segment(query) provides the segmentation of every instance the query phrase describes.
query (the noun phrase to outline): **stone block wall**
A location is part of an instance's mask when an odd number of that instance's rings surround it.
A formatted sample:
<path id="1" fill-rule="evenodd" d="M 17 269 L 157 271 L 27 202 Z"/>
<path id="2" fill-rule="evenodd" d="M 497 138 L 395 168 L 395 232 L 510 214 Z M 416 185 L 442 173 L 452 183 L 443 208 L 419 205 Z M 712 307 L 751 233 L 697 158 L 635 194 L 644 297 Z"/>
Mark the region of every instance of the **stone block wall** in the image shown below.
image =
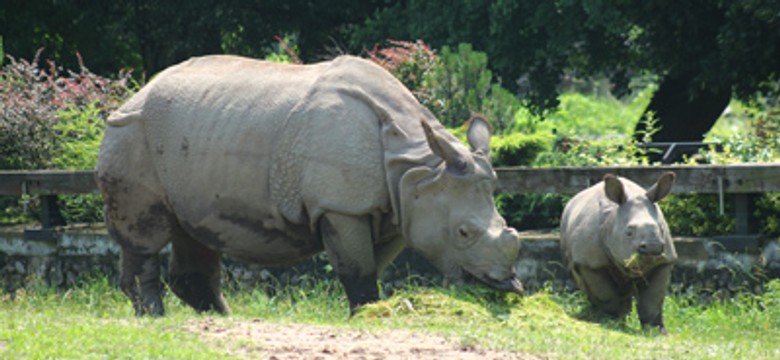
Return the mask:
<path id="1" fill-rule="evenodd" d="M 93 276 L 105 276 L 115 285 L 118 274 L 119 247 L 108 237 L 102 228 L 77 227 L 53 232 L 49 237 L 36 236 L 36 240 L 25 238 L 24 229 L 0 228 L 0 285 L 6 291 L 13 291 L 35 280 L 42 281 L 54 286 L 67 288 Z M 749 245 L 739 250 L 730 249 L 719 239 L 700 238 L 675 238 L 675 244 L 680 258 L 674 269 L 671 290 L 678 292 L 696 292 L 705 296 L 721 297 L 728 296 L 737 291 L 759 291 L 763 281 L 780 276 L 780 242 L 776 239 L 749 238 Z M 528 291 L 533 292 L 545 286 L 551 286 L 556 289 L 575 289 L 561 260 L 557 234 L 553 232 L 530 231 L 522 233 L 523 243 L 520 259 L 516 265 L 516 272 Z M 227 257 L 223 261 L 226 286 L 236 290 L 265 285 L 292 285 L 315 278 L 332 277 L 325 255 L 321 254 L 308 261 L 285 267 L 268 267 L 240 262 Z M 407 250 L 379 277 L 387 294 L 409 282 L 424 284 L 441 283 L 441 278 L 432 266 L 412 250 Z M 162 254 L 163 274 L 167 274 L 167 247 Z"/>

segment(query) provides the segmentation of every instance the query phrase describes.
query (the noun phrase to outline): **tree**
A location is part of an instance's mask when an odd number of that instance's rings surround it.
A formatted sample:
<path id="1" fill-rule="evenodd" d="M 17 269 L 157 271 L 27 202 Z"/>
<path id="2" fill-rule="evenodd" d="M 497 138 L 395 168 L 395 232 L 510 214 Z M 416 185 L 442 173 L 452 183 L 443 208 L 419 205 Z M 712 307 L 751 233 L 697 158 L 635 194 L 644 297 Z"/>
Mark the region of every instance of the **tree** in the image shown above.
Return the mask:
<path id="1" fill-rule="evenodd" d="M 293 34 L 297 37 L 304 60 L 316 60 L 327 53 L 326 47 L 340 41 L 339 37 L 344 26 L 362 20 L 386 4 L 381 0 L 356 1 L 294 0 L 283 1 L 241 0 L 120 0 L 115 1 L 85 0 L 5 0 L 0 5 L 0 30 L 6 53 L 19 57 L 31 57 L 41 46 L 46 48 L 45 56 L 68 68 L 78 67 L 74 52 L 79 51 L 92 71 L 103 74 L 112 74 L 124 67 L 140 68 L 150 76 L 171 65 L 193 56 L 208 54 L 229 53 L 258 57 L 263 57 L 275 40 L 275 36 Z"/>
<path id="2" fill-rule="evenodd" d="M 656 114 L 662 128 L 654 137 L 655 141 L 699 140 L 722 112 L 733 94 L 742 99 L 750 98 L 766 84 L 777 81 L 780 70 L 780 2 L 773 0 L 704 0 L 680 1 L 666 0 L 637 2 L 621 0 L 462 0 L 454 1 L 432 0 L 406 0 L 379 12 L 354 31 L 353 40 L 358 44 L 368 44 L 388 38 L 423 39 L 434 47 L 468 41 L 478 50 L 487 52 L 496 73 L 540 109 L 554 107 L 562 78 L 569 73 L 579 77 L 606 76 L 612 80 L 618 93 L 625 90 L 631 75 L 648 72 L 659 76 L 659 89 L 646 111 Z"/>
<path id="3" fill-rule="evenodd" d="M 31 59 L 41 47 L 45 49 L 43 56 L 68 69 L 79 69 L 79 64 L 74 52 L 79 51 L 92 71 L 104 74 L 116 74 L 118 69 L 131 67 L 137 69 L 141 67 L 140 58 L 133 53 L 136 43 L 132 37 L 128 37 L 124 30 L 126 23 L 124 19 L 126 10 L 119 2 L 92 0 L 64 0 L 60 1 L 44 0 L 4 0 L 0 5 L 0 35 L 3 39 L 4 52 L 15 57 Z"/>

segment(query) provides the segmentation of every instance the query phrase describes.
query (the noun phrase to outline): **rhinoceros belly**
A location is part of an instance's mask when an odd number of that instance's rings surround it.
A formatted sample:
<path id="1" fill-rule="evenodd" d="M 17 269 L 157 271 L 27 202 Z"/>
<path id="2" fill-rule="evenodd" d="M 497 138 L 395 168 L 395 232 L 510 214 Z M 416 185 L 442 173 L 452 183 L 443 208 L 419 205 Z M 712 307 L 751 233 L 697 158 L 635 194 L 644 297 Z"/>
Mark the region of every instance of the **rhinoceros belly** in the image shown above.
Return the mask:
<path id="1" fill-rule="evenodd" d="M 263 213 L 263 209 L 246 205 L 243 201 L 233 200 L 215 200 L 211 213 L 199 220 L 179 219 L 182 226 L 188 234 L 198 241 L 225 254 L 244 260 L 268 265 L 285 264 L 297 261 L 308 257 L 323 250 L 322 242 L 310 233 L 306 226 L 287 226 L 283 228 L 278 228 L 272 215 Z"/>

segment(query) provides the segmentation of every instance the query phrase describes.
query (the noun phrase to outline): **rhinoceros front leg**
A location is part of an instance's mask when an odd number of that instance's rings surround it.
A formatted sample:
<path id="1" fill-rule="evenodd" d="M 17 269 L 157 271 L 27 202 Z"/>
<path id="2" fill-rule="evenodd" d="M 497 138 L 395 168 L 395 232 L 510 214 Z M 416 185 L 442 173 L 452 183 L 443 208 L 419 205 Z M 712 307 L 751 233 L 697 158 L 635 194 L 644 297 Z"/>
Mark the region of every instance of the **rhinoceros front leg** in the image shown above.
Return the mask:
<path id="1" fill-rule="evenodd" d="M 672 265 L 664 265 L 651 273 L 639 287 L 637 307 L 640 323 L 643 325 L 657 326 L 664 335 L 666 331 L 663 321 L 662 310 L 668 285 L 670 281 Z"/>
<path id="2" fill-rule="evenodd" d="M 374 254 L 375 264 L 377 271 L 377 275 L 381 274 L 403 250 L 406 247 L 405 240 L 400 236 L 393 239 L 392 241 L 378 245 L 374 249 Z"/>
<path id="3" fill-rule="evenodd" d="M 160 280 L 160 264 L 159 257 L 156 253 L 152 254 L 142 254 L 135 252 L 132 248 L 122 247 L 120 254 L 120 287 L 133 304 L 136 316 L 148 315 L 159 316 L 164 315 L 164 311 L 161 294 L 162 286 Z"/>
<path id="4" fill-rule="evenodd" d="M 600 310 L 608 315 L 618 318 L 623 318 L 630 312 L 632 300 L 630 294 L 625 291 L 611 277 L 608 270 L 604 269 L 592 269 L 580 266 L 575 266 L 572 273 L 576 283 L 586 294 L 590 302 Z"/>
<path id="5" fill-rule="evenodd" d="M 324 215 L 321 224 L 321 231 L 324 245 L 331 264 L 335 272 L 344 286 L 350 305 L 350 311 L 352 315 L 359 306 L 379 299 L 377 281 L 377 272 L 374 255 L 370 224 L 367 217 L 357 217 L 331 213 Z"/>

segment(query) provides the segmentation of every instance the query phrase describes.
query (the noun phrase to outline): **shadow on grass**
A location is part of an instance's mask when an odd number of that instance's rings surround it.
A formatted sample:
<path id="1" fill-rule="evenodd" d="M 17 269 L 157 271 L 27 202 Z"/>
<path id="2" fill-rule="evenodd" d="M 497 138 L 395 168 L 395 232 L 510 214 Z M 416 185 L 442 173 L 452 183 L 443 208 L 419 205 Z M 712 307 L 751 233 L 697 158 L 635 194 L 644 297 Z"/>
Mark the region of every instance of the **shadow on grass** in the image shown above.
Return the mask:
<path id="1" fill-rule="evenodd" d="M 633 319 L 638 315 L 633 311 L 623 318 L 616 318 L 605 313 L 590 303 L 582 293 L 578 291 L 573 292 L 563 292 L 555 294 L 553 298 L 564 310 L 566 314 L 574 320 L 586 322 L 598 325 L 605 330 L 619 332 L 630 335 L 639 336 L 656 336 L 660 335 L 660 331 L 653 328 L 639 326 L 637 319 Z"/>

